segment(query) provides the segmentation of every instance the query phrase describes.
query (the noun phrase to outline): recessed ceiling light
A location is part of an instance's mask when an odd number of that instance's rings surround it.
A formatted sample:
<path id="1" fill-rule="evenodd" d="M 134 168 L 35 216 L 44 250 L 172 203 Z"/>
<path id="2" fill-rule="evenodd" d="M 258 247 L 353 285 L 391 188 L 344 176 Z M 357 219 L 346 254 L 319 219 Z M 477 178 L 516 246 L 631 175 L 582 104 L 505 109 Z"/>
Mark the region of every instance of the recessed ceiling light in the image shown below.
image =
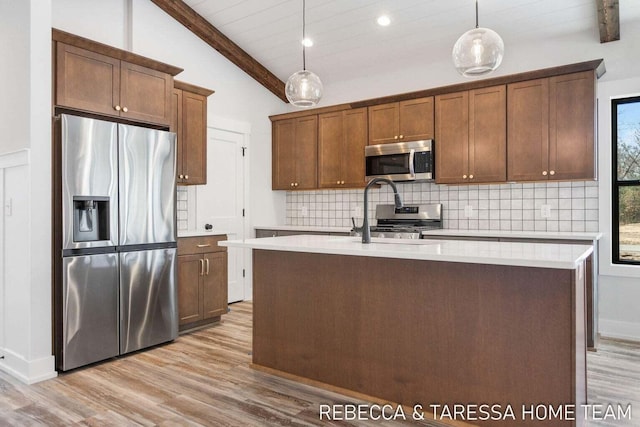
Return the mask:
<path id="1" fill-rule="evenodd" d="M 386 26 L 390 25 L 391 21 L 388 15 L 382 15 L 378 17 L 377 20 L 378 25 L 382 26 Z"/>
<path id="2" fill-rule="evenodd" d="M 313 41 L 309 38 L 304 38 L 301 42 L 305 47 L 309 47 L 313 46 Z"/>

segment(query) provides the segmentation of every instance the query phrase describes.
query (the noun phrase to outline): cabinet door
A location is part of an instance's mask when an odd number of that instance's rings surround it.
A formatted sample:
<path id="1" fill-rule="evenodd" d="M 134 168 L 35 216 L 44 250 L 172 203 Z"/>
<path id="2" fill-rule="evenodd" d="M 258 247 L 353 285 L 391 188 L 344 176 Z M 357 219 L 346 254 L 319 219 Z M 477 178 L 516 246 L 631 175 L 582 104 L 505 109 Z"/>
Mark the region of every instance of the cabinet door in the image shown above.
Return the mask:
<path id="1" fill-rule="evenodd" d="M 399 103 L 392 103 L 373 106 L 368 108 L 369 145 L 398 142 L 399 134 Z"/>
<path id="2" fill-rule="evenodd" d="M 205 266 L 205 273 L 203 277 L 202 297 L 203 315 L 204 319 L 220 316 L 227 313 L 227 252 L 204 253 L 203 255 Z"/>
<path id="3" fill-rule="evenodd" d="M 207 119 L 206 115 L 207 107 L 207 98 L 201 95 L 195 94 L 187 91 L 183 91 L 182 96 L 182 125 L 179 144 L 182 150 L 181 157 L 182 165 L 183 183 L 192 185 L 199 184 L 206 184 L 207 135 L 206 137 L 207 125 Z"/>
<path id="4" fill-rule="evenodd" d="M 366 185 L 365 174 L 365 158 L 364 153 L 367 142 L 367 108 L 359 108 L 361 109 L 348 110 L 344 112 L 344 125 L 343 170 L 342 179 L 344 182 L 343 187 L 359 188 Z"/>
<path id="5" fill-rule="evenodd" d="M 116 59 L 62 43 L 58 42 L 56 46 L 56 86 L 55 101 L 56 105 L 68 107 L 107 115 L 118 116 L 119 114 L 115 107 L 120 104 L 120 61 Z"/>
<path id="6" fill-rule="evenodd" d="M 437 183 L 459 183 L 468 182 L 467 176 L 468 172 L 468 141 L 469 137 L 468 106 L 468 91 L 436 96 L 435 103 L 435 153 L 436 163 L 435 174 Z"/>
<path id="7" fill-rule="evenodd" d="M 468 177 L 470 183 L 479 182 L 504 182 L 506 178 L 506 85 L 498 86 L 469 91 L 469 162 Z"/>
<path id="8" fill-rule="evenodd" d="M 427 139 L 434 139 L 434 97 L 428 97 L 413 100 L 403 101 L 399 103 L 399 141 L 411 141 Z"/>
<path id="9" fill-rule="evenodd" d="M 178 279 L 178 301 L 179 323 L 181 325 L 203 319 L 203 315 L 200 294 L 200 283 L 203 272 L 203 261 L 201 255 L 182 255 L 177 257 Z"/>
<path id="10" fill-rule="evenodd" d="M 182 101 L 182 90 L 174 88 L 172 92 L 172 99 L 173 109 L 172 120 L 169 129 L 177 135 L 176 158 L 176 179 L 178 183 L 182 182 L 181 176 L 183 176 L 182 155 L 183 150 L 182 143 Z"/>
<path id="11" fill-rule="evenodd" d="M 549 78 L 549 178 L 559 180 L 582 179 L 595 179 L 595 158 L 594 154 L 595 146 L 594 134 L 595 112 L 595 79 L 593 71 L 577 73 Z"/>
<path id="12" fill-rule="evenodd" d="M 120 104 L 122 108 L 120 116 L 129 119 L 169 125 L 171 121 L 172 112 L 171 103 L 171 95 L 173 87 L 173 79 L 171 75 L 144 67 L 121 61 L 121 85 Z"/>
<path id="13" fill-rule="evenodd" d="M 272 190 L 293 190 L 296 179 L 295 165 L 295 119 L 280 120 L 273 123 L 272 148 Z"/>
<path id="14" fill-rule="evenodd" d="M 345 132 L 344 113 L 341 111 L 331 113 L 321 114 L 318 117 L 318 181 L 319 187 L 340 187 L 342 180 L 344 180 L 343 174 L 344 152 L 343 147 L 345 143 Z M 361 157 L 364 157 L 364 149 Z"/>
<path id="15" fill-rule="evenodd" d="M 296 119 L 294 149 L 295 147 L 296 177 L 296 189 L 313 189 L 317 188 L 317 171 L 318 157 L 317 135 L 318 131 L 317 124 L 318 115 L 313 115 Z"/>
<path id="16" fill-rule="evenodd" d="M 549 79 L 539 79 L 511 84 L 507 86 L 507 179 L 511 181 L 521 181 L 544 180 L 548 179 L 549 139 Z"/>

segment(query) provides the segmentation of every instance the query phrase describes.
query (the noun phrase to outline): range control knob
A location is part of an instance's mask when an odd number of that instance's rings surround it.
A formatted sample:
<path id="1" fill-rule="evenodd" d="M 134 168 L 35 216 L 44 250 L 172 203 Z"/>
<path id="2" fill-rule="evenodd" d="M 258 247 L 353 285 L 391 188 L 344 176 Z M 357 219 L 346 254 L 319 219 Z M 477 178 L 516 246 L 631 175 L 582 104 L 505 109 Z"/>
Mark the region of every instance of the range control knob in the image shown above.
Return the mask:
<path id="1" fill-rule="evenodd" d="M 212 224 L 208 224 L 207 222 L 204 227 L 206 231 L 212 230 L 213 227 Z"/>

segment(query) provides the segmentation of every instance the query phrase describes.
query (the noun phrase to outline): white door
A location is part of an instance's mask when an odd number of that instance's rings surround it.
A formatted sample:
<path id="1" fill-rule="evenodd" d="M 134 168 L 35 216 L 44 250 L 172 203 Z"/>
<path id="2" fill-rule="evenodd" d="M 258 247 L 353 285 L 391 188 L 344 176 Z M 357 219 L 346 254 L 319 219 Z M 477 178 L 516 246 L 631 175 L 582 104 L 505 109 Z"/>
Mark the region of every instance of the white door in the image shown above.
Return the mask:
<path id="1" fill-rule="evenodd" d="M 229 240 L 244 239 L 244 167 L 243 144 L 245 136 L 241 133 L 212 128 L 208 128 L 207 137 L 207 184 L 203 186 L 196 186 L 197 198 L 196 218 L 198 230 L 204 230 L 207 223 L 213 225 L 213 234 L 226 234 Z M 240 301 L 245 299 L 244 268 L 243 254 L 241 249 L 233 248 L 228 248 L 228 302 Z"/>

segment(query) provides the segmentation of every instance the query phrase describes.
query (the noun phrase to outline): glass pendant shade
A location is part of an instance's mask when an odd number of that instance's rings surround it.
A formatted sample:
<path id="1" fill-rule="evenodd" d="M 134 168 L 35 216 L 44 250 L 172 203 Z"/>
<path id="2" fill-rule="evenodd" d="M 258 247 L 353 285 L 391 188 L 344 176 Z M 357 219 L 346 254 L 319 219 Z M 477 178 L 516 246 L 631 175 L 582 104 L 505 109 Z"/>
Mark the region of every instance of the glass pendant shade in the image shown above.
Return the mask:
<path id="1" fill-rule="evenodd" d="M 291 75 L 287 81 L 285 88 L 285 93 L 287 98 L 291 104 L 297 107 L 307 108 L 315 106 L 320 100 L 322 96 L 323 86 L 321 81 L 317 75 L 310 71 L 306 70 L 302 70 Z"/>
<path id="2" fill-rule="evenodd" d="M 491 72 L 498 68 L 501 63 L 504 53 L 504 43 L 500 36 L 493 30 L 486 28 L 475 28 L 466 32 L 458 39 L 453 48 L 452 55 L 455 68 L 461 74 L 466 77 L 480 76 Z"/>

